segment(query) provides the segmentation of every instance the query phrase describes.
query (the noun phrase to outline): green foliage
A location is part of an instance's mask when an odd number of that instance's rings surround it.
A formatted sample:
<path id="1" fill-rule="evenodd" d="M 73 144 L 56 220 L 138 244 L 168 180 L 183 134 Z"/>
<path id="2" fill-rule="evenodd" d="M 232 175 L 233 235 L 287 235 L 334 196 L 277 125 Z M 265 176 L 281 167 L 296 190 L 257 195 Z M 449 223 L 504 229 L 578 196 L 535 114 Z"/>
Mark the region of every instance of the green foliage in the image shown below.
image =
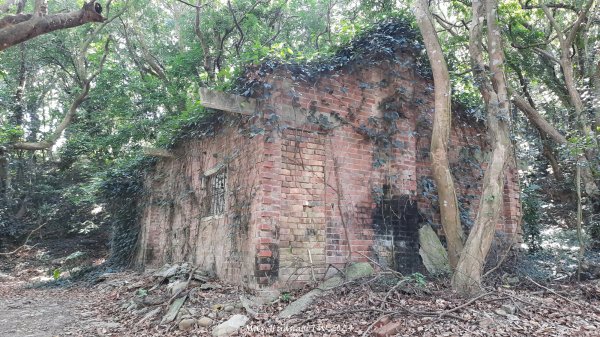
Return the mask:
<path id="1" fill-rule="evenodd" d="M 61 272 L 62 271 L 58 268 L 57 268 L 53 270 L 52 275 L 53 279 L 56 281 L 60 278 Z"/>
<path id="2" fill-rule="evenodd" d="M 107 213 L 110 214 L 108 220 L 112 226 L 113 230 L 111 249 L 110 263 L 117 265 L 129 265 L 133 260 L 137 246 L 139 231 L 138 218 L 139 220 L 140 201 L 143 196 L 144 189 L 143 184 L 143 180 L 145 172 L 152 167 L 155 160 L 140 156 L 124 160 L 114 167 L 106 172 L 102 179 L 98 181 L 99 185 L 99 200 L 103 202 Z"/>
<path id="3" fill-rule="evenodd" d="M 0 125 L 0 145 L 14 142 L 22 138 L 24 134 L 22 127 L 18 126 L 12 126 L 7 124 L 4 124 Z"/>
<path id="4" fill-rule="evenodd" d="M 426 286 L 427 283 L 426 278 L 423 274 L 417 272 L 408 276 L 407 278 L 410 283 L 412 283 L 417 286 L 422 288 Z"/>
<path id="5" fill-rule="evenodd" d="M 144 297 L 148 295 L 148 290 L 147 290 L 143 288 L 139 288 L 136 292 L 136 296 L 140 297 Z"/>
<path id="6" fill-rule="evenodd" d="M 280 296 L 280 300 L 285 303 L 287 303 L 291 302 L 294 298 L 292 294 L 288 292 L 283 292 Z"/>

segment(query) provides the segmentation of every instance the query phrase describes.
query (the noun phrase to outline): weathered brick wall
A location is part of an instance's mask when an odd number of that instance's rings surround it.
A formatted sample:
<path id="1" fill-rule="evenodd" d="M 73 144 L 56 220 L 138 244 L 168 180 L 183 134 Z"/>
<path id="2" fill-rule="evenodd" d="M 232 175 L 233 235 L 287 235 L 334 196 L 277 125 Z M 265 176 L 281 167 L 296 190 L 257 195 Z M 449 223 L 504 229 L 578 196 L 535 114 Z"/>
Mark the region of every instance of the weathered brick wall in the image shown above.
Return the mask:
<path id="1" fill-rule="evenodd" d="M 259 220 L 254 216 L 263 206 L 258 203 L 262 195 L 259 166 L 265 162 L 262 137 L 250 139 L 235 126 L 221 129 L 216 136 L 186 142 L 173 150 L 175 158 L 166 158 L 161 160 L 146 180 L 146 197 L 141 201 L 144 209 L 140 222 L 141 226 L 141 238 L 137 261 L 141 266 L 156 267 L 165 263 L 188 261 L 204 269 L 213 271 L 221 278 L 241 283 L 254 283 L 254 232 Z M 203 203 L 207 189 L 204 173 L 222 164 L 227 176 L 226 199 L 226 214 L 209 216 Z"/>
<path id="2" fill-rule="evenodd" d="M 149 192 L 142 221 L 143 235 L 139 261 L 148 264 L 188 260 L 206 269 L 213 269 L 222 278 L 256 287 L 288 287 L 320 279 L 331 265 L 341 267 L 348 262 L 376 258 L 381 263 L 406 272 L 421 270 L 417 239 L 418 226 L 424 222 L 439 223 L 436 194 L 429 166 L 429 150 L 433 106 L 431 81 L 417 75 L 410 54 L 398 54 L 403 62 L 379 61 L 366 68 L 349 65 L 309 80 L 300 80 L 294 69 L 281 67 L 268 74 L 250 74 L 260 83 L 253 95 L 261 102 L 252 126 L 264 129 L 264 135 L 251 138 L 246 136 L 248 128 L 225 127 L 213 137 L 187 142 L 175 151 L 179 158 L 163 160 L 148 178 L 147 187 Z M 481 125 L 458 118 L 454 121 L 450 141 L 450 162 L 455 176 L 463 220 L 467 227 L 476 215 L 487 150 L 485 131 Z M 225 215 L 206 219 L 199 212 L 203 198 L 201 173 L 225 161 L 228 171 L 228 203 Z M 511 234 L 517 232 L 520 214 L 517 176 L 513 166 L 506 171 L 504 216 L 497 229 Z M 239 223 L 243 223 L 244 231 L 238 231 Z"/>
<path id="3" fill-rule="evenodd" d="M 269 229 L 278 234 L 271 237 L 272 248 L 279 247 L 279 273 L 278 286 L 287 286 L 309 281 L 322 275 L 330 264 L 340 266 L 349 261 L 365 260 L 366 256 L 378 258 L 380 262 L 404 271 L 421 270 L 417 239 L 418 224 L 428 221 L 439 224 L 435 188 L 425 195 L 423 187 L 427 181 L 432 182 L 429 164 L 430 129 L 433 111 L 431 82 L 418 76 L 410 64 L 410 55 L 401 55 L 409 61 L 401 64 L 381 62 L 367 69 L 344 68 L 316 79 L 312 82 L 296 80 L 293 72 L 280 69 L 261 80 L 269 90 L 254 95 L 268 97 L 263 103 L 266 120 L 273 120 L 271 113 L 278 116 L 277 127 L 272 128 L 273 146 L 281 149 L 281 168 L 269 171 L 274 180 L 281 183 L 281 210 Z M 456 119 L 451 133 L 450 156 L 454 171 L 464 220 L 468 226 L 476 215 L 487 148 L 484 127 L 474 122 Z M 515 233 L 520 214 L 518 207 L 518 186 L 514 171 L 507 170 L 505 215 L 497 228 L 510 234 Z M 390 111 L 397 111 L 401 117 L 390 122 L 395 124 L 394 132 L 385 135 L 385 115 Z"/>
<path id="4" fill-rule="evenodd" d="M 321 277 L 331 263 L 339 267 L 348 261 L 366 260 L 366 256 L 381 258 L 382 262 L 399 268 L 412 269 L 418 264 L 415 246 L 416 222 L 417 214 L 408 214 L 412 219 L 394 222 L 389 216 L 375 219 L 374 215 L 378 210 L 378 200 L 388 199 L 400 202 L 397 196 L 403 196 L 403 204 L 416 204 L 417 175 L 415 130 L 419 111 L 431 108 L 429 82 L 419 78 L 410 66 L 384 62 L 366 70 L 347 68 L 320 78 L 312 83 L 290 80 L 295 76 L 283 70 L 273 73 L 265 81 L 269 90 L 264 110 L 279 115 L 279 127 L 272 130 L 273 143 L 281 147 L 281 168 L 269 170 L 273 177 L 281 183 L 281 208 L 277 222 L 279 230 L 270 242 L 279 247 L 279 286 L 291 285 Z M 382 119 L 387 110 L 397 111 L 400 117 L 388 122 L 398 128 L 387 136 L 385 127 L 372 122 L 373 117 L 380 123 L 389 123 Z M 267 113 L 266 120 L 272 119 Z"/>

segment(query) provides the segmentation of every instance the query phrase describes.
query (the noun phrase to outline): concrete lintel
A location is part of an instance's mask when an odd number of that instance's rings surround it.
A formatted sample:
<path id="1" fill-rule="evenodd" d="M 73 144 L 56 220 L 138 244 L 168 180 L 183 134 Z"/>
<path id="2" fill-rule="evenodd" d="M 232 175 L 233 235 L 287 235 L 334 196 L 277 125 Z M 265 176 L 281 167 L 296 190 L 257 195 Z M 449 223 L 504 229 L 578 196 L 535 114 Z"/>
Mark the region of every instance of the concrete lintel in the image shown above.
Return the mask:
<path id="1" fill-rule="evenodd" d="M 201 105 L 205 107 L 224 111 L 248 115 L 253 115 L 257 110 L 257 103 L 256 99 L 226 93 L 205 88 L 200 88 Z"/>

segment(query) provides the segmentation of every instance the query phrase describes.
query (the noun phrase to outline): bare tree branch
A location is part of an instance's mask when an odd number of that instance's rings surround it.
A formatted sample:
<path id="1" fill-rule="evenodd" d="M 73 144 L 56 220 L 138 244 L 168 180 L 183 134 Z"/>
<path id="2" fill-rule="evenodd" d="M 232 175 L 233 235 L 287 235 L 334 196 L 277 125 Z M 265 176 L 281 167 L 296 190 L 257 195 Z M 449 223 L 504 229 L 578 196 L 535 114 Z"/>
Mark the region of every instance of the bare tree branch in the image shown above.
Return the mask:
<path id="1" fill-rule="evenodd" d="M 202 9 L 205 5 L 206 7 L 206 4 L 202 5 L 195 5 L 190 3 L 183 0 L 175 0 L 186 5 L 197 9 Z"/>

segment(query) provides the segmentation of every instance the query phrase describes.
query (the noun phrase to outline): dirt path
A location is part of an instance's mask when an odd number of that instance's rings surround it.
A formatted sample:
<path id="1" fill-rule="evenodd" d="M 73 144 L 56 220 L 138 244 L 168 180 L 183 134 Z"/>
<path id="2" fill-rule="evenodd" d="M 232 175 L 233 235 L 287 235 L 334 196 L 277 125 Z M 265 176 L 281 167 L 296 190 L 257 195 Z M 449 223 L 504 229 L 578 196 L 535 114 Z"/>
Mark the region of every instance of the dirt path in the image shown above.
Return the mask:
<path id="1" fill-rule="evenodd" d="M 82 288 L 62 289 L 27 289 L 23 282 L 2 282 L 0 286 L 0 336 L 7 337 L 43 337 L 66 336 L 82 336 L 82 327 L 87 331 L 86 336 L 101 336 L 111 329 L 119 327 L 118 323 L 110 322 L 99 319 L 95 308 L 93 295 Z"/>

